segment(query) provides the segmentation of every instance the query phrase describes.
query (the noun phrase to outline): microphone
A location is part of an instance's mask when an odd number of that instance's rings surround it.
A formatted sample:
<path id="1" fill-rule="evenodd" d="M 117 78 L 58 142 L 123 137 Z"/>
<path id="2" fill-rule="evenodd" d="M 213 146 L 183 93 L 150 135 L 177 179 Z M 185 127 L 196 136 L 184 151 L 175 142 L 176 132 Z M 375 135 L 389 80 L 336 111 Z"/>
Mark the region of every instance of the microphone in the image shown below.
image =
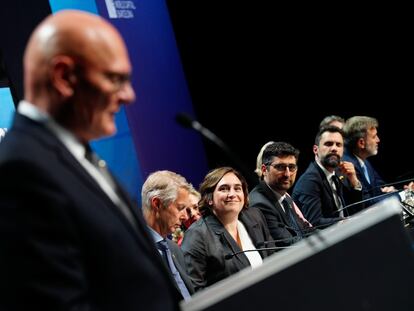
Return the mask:
<path id="1" fill-rule="evenodd" d="M 188 114 L 182 113 L 178 113 L 175 118 L 176 122 L 182 126 L 186 128 L 191 128 L 200 133 L 204 137 L 219 147 L 228 157 L 240 170 L 242 174 L 245 178 L 249 185 L 257 184 L 257 177 L 251 172 L 240 158 L 229 148 L 227 144 L 211 131 L 200 123 L 192 118 Z"/>
<path id="2" fill-rule="evenodd" d="M 410 182 L 414 180 L 413 178 L 409 178 L 411 179 L 400 180 L 402 181 L 397 181 L 376 186 L 368 188 L 368 189 L 365 190 L 369 191 L 375 189 L 384 187 L 393 186 L 399 184 Z"/>
<path id="3" fill-rule="evenodd" d="M 382 198 L 386 196 L 390 196 L 391 195 L 400 192 L 398 191 L 394 191 L 386 193 L 385 193 L 375 196 L 359 201 L 349 204 L 341 208 L 334 212 L 337 213 L 338 213 L 344 210 L 354 206 L 368 202 L 374 200 Z"/>
<path id="4" fill-rule="evenodd" d="M 275 243 L 282 242 L 293 241 L 294 243 L 299 241 L 300 239 L 300 237 L 298 236 L 293 236 L 291 237 L 285 238 L 273 240 L 263 241 L 258 242 L 257 245 L 257 246 L 261 248 L 261 247 L 265 247 L 270 244 L 273 245 L 275 245 Z"/>
<path id="5" fill-rule="evenodd" d="M 414 174 L 414 170 L 410 170 L 412 171 L 409 171 L 398 176 L 397 175 L 397 179 L 402 178 L 408 176 L 413 176 Z M 411 179 L 412 181 L 412 178 Z"/>
<path id="6" fill-rule="evenodd" d="M 347 217 L 342 218 L 335 221 L 329 222 L 330 223 L 326 223 L 319 225 L 313 225 L 312 227 L 308 228 L 307 236 L 311 235 L 320 231 L 319 229 L 324 229 L 328 227 L 341 221 L 342 220 L 347 219 Z"/>
<path id="7" fill-rule="evenodd" d="M 239 254 L 250 252 L 258 251 L 259 252 L 264 251 L 268 251 L 285 249 L 294 247 L 296 246 L 287 246 L 285 247 L 269 247 L 253 249 L 243 250 L 227 254 L 224 256 L 225 260 L 228 260 Z"/>
<path id="8" fill-rule="evenodd" d="M 239 254 L 256 251 L 273 251 L 273 250 L 277 251 L 279 250 L 293 248 L 297 246 L 295 245 L 290 245 L 292 246 L 269 247 L 263 247 L 255 249 L 242 250 L 240 251 L 234 252 L 227 254 L 224 256 L 225 260 L 228 260 Z M 266 241 L 261 241 L 256 244 L 259 246 L 263 245 L 265 246 L 269 244 L 273 244 L 277 242 L 281 242 L 289 240 L 294 240 L 294 242 L 297 242 L 302 239 L 297 236 L 293 237 L 287 238 L 282 239 Z M 321 242 L 326 243 L 325 239 L 317 232 L 319 230 L 315 230 L 312 232 L 308 233 L 309 236 L 311 233 L 315 233 L 315 234 Z M 313 242 L 308 239 L 304 239 L 308 244 L 310 247 L 315 248 L 315 246 Z"/>
<path id="9" fill-rule="evenodd" d="M 213 132 L 206 128 L 197 121 L 193 119 L 188 115 L 184 113 L 180 113 L 178 114 L 177 114 L 175 120 L 176 118 L 177 123 L 186 128 L 192 128 L 214 143 L 219 147 L 225 151 L 227 153 L 231 152 L 227 145 L 216 135 Z"/>
<path id="10" fill-rule="evenodd" d="M 296 228 L 289 226 L 284 223 L 279 221 L 272 222 L 272 224 L 279 228 L 282 228 L 287 230 L 291 233 L 294 232 L 295 234 L 295 236 L 278 240 L 278 242 L 288 241 L 290 239 L 295 239 L 299 240 L 304 237 L 308 237 L 310 231 L 311 233 L 314 227 L 315 228 L 314 226 L 301 228 L 300 227 Z"/>
<path id="11" fill-rule="evenodd" d="M 310 236 L 316 232 L 314 231 L 317 231 L 318 226 L 314 226 L 316 227 L 312 227 L 307 230 L 303 233 L 302 237 L 298 236 L 294 236 L 286 238 L 278 239 L 275 240 L 261 241 L 256 244 L 259 246 L 265 246 L 269 244 L 273 244 L 281 242 L 293 241 L 294 243 L 299 241 L 303 238 Z M 309 229 L 311 229 L 313 230 L 309 230 Z"/>
<path id="12" fill-rule="evenodd" d="M 294 236 L 287 238 L 273 240 L 263 241 L 258 242 L 257 244 L 259 247 L 263 246 L 267 246 L 268 244 L 275 245 L 276 243 L 293 241 L 292 245 L 293 244 L 302 240 L 302 239 L 307 242 L 307 243 L 310 247 L 315 248 L 315 244 L 309 239 L 306 238 L 312 235 L 316 236 L 322 243 L 326 243 L 325 239 L 320 235 L 320 231 L 319 228 L 325 228 L 329 225 L 336 223 L 337 222 L 333 222 L 331 223 L 317 226 L 313 226 L 305 229 L 305 231 L 302 236 Z"/>

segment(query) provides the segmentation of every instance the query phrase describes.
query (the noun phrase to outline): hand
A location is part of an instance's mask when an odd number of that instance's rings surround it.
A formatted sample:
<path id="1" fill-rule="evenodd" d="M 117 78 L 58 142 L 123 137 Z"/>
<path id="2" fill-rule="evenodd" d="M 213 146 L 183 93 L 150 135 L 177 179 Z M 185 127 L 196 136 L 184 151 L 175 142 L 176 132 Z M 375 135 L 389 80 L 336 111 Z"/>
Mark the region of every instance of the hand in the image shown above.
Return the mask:
<path id="1" fill-rule="evenodd" d="M 384 194 L 385 193 L 395 192 L 396 190 L 394 186 L 391 186 L 387 187 L 382 187 L 381 190 Z"/>
<path id="2" fill-rule="evenodd" d="M 404 189 L 407 190 L 414 191 L 414 183 L 413 181 L 411 182 L 407 185 L 404 185 Z"/>
<path id="3" fill-rule="evenodd" d="M 360 181 L 358 179 L 356 175 L 355 167 L 354 167 L 353 163 L 346 161 L 341 161 L 339 165 L 339 167 L 342 173 L 346 175 L 350 182 L 352 187 L 354 188 L 360 185 Z"/>

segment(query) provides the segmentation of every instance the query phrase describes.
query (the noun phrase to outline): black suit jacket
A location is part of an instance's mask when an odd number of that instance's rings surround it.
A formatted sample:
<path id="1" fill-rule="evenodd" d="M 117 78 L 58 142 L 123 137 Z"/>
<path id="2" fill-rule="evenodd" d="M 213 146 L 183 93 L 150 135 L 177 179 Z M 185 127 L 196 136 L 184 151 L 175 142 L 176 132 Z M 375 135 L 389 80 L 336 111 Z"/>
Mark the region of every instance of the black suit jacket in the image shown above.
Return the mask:
<path id="1" fill-rule="evenodd" d="M 180 296 L 157 251 L 141 215 L 128 199 L 128 195 L 120 189 L 120 195 L 130 209 L 137 224 L 134 228 L 95 181 L 56 137 L 43 125 L 17 114 L 13 126 L 1 144 L 0 151 L 0 310 L 28 310 L 34 308 L 40 310 L 177 310 Z"/>
<path id="2" fill-rule="evenodd" d="M 238 254 L 229 259 L 225 259 L 225 255 L 232 254 L 241 250 L 237 244 L 215 215 L 208 215 L 193 223 L 185 233 L 181 248 L 183 250 L 189 274 L 193 282 L 196 291 L 211 285 L 251 265 L 244 253 Z M 256 248 L 264 247 L 262 242 L 272 240 L 264 218 L 259 209 L 249 209 L 242 211 L 239 215 L 239 219 L 244 225 L 252 241 Z M 261 257 L 266 257 L 273 253 L 273 251 L 260 251 Z"/>
<path id="3" fill-rule="evenodd" d="M 288 217 L 280 205 L 276 196 L 263 180 L 249 193 L 249 204 L 250 208 L 257 208 L 261 210 L 266 220 L 270 233 L 274 240 L 278 240 L 275 245 L 282 246 L 287 246 L 292 244 L 301 239 L 299 235 L 290 225 L 290 222 L 287 217 Z M 295 216 L 296 221 L 300 228 L 300 229 L 305 231 L 306 226 L 302 220 Z"/>
<path id="4" fill-rule="evenodd" d="M 303 213 L 306 219 L 314 225 L 322 226 L 331 224 L 340 220 L 339 214 L 333 195 L 332 189 L 327 179 L 325 174 L 315 161 L 312 161 L 306 171 L 302 174 L 296 183 L 292 195 L 293 198 Z M 345 205 L 362 200 L 362 195 L 361 191 L 354 190 L 350 185 L 347 178 L 344 177 L 339 185 L 338 193 L 342 196 Z M 345 215 L 352 215 L 361 209 L 361 206 L 356 206 L 345 210 Z M 337 172 L 338 177 L 342 175 Z"/>
<path id="5" fill-rule="evenodd" d="M 190 277 L 188 273 L 183 253 L 179 246 L 174 242 L 168 239 L 166 239 L 167 242 L 172 254 L 173 261 L 178 271 L 190 294 L 194 294 L 195 291 L 194 286 Z M 176 290 L 179 290 L 178 286 Z"/>

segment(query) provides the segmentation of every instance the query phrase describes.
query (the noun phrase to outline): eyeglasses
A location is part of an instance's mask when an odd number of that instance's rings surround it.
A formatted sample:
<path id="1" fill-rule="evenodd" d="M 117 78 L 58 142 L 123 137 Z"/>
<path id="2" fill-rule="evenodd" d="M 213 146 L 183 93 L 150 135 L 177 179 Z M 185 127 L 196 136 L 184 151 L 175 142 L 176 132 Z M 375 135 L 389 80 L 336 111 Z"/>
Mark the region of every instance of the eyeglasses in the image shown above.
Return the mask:
<path id="1" fill-rule="evenodd" d="M 105 72 L 103 72 L 103 74 L 107 80 L 109 80 L 112 84 L 114 88 L 114 91 L 118 91 L 122 89 L 126 85 L 131 83 L 131 78 L 130 74 L 125 74 L 107 71 Z"/>
<path id="2" fill-rule="evenodd" d="M 295 164 L 270 164 L 273 168 L 280 172 L 285 172 L 287 168 L 288 168 L 290 172 L 295 172 L 297 170 L 298 166 Z"/>
<path id="3" fill-rule="evenodd" d="M 120 73 L 107 70 L 106 71 L 102 70 L 91 64 L 84 64 L 83 62 L 79 61 L 78 67 L 77 69 L 84 77 L 86 74 L 87 70 L 91 71 L 92 70 L 103 77 L 104 79 L 112 85 L 112 90 L 114 93 L 119 91 L 125 87 L 126 85 L 130 85 L 131 83 L 131 75 L 128 73 Z"/>

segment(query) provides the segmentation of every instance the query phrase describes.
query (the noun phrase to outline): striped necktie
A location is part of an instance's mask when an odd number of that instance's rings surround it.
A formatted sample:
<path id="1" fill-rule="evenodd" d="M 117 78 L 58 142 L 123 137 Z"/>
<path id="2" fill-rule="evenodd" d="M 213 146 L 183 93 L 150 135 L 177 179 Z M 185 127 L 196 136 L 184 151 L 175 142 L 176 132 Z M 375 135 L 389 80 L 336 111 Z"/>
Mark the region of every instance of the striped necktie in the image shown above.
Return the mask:
<path id="1" fill-rule="evenodd" d="M 345 211 L 341 210 L 344 205 L 344 203 L 343 199 L 341 195 L 341 188 L 340 182 L 338 176 L 336 176 L 335 174 L 331 176 L 330 181 L 331 186 L 335 203 L 338 209 L 339 211 L 340 209 L 339 216 L 343 217 L 344 216 L 344 212 Z"/>

